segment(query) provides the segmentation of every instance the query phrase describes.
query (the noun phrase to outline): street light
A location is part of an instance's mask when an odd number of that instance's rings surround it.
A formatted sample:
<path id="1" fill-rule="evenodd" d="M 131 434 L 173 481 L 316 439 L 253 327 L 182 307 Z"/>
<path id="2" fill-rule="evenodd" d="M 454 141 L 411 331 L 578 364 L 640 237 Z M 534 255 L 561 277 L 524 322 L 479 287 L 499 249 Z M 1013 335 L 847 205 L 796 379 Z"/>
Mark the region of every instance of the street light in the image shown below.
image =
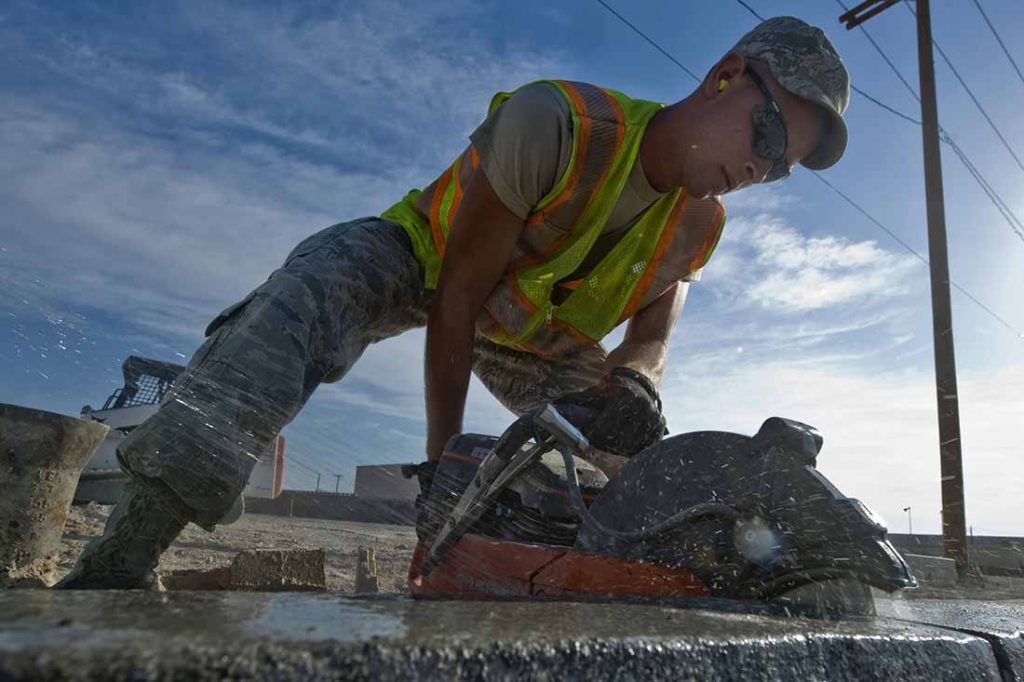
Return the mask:
<path id="1" fill-rule="evenodd" d="M 908 516 L 909 534 L 913 535 L 911 506 L 903 507 L 903 511 L 907 512 Z"/>

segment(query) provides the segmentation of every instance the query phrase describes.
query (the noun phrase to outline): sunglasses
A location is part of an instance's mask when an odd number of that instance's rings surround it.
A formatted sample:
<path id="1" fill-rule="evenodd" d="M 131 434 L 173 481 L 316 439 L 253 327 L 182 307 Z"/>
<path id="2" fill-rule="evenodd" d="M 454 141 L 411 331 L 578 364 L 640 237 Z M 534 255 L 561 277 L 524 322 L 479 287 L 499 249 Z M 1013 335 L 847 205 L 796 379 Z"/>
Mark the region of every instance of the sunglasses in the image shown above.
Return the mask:
<path id="1" fill-rule="evenodd" d="M 753 107 L 753 151 L 760 157 L 773 163 L 761 181 L 770 182 L 783 179 L 790 175 L 791 169 L 785 158 L 787 146 L 787 136 L 785 123 L 779 106 L 762 79 L 754 70 L 748 68 L 745 72 L 762 92 L 765 104 L 758 104 Z"/>

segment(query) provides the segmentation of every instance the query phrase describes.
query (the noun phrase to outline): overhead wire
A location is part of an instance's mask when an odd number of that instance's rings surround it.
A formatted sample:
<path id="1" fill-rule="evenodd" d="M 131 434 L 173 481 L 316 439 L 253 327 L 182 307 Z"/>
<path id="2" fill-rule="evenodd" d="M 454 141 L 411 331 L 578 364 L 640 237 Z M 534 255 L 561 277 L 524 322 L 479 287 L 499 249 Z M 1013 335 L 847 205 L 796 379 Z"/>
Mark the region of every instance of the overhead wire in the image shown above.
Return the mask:
<path id="1" fill-rule="evenodd" d="M 1024 223 L 992 186 L 966 153 L 948 132 L 939 124 L 939 130 L 940 140 L 949 146 L 1008 224 L 1013 232 L 1020 240 L 1024 242 Z M 920 96 L 888 55 L 862 24 L 858 28 L 908 91 L 917 101 L 921 101 Z M 910 118 L 873 98 L 867 97 L 872 101 L 910 121 Z M 848 11 L 846 4 L 840 0 L 835 1 L 844 10 Z M 913 121 L 921 126 L 920 121 Z"/>
<path id="2" fill-rule="evenodd" d="M 699 82 L 701 80 L 698 76 L 679 61 L 618 12 L 603 0 L 597 0 L 605 9 L 615 16 L 626 25 L 672 62 L 686 73 Z"/>
<path id="3" fill-rule="evenodd" d="M 937 41 L 933 37 L 932 42 L 933 45 L 971 99 L 979 111 L 1023 172 L 1024 170 L 1024 164 L 1018 156 L 983 106 L 974 94 Z M 905 0 L 904 5 L 912 15 L 916 16 L 916 12 Z"/>
<path id="4" fill-rule="evenodd" d="M 930 265 L 930 261 L 887 227 L 854 200 L 816 171 L 810 171 L 814 175 L 870 221 L 874 225 L 885 232 L 911 254 L 924 263 Z M 680 68 L 698 82 L 702 80 L 683 65 L 641 30 L 612 8 L 603 0 L 595 0 L 600 4 Z M 1024 335 L 1007 321 L 963 287 L 950 279 L 948 283 L 1019 338 L 1024 339 Z M 760 15 L 742 0 L 736 0 L 756 17 L 763 20 Z M 895 71 L 895 65 L 890 64 Z"/>
<path id="5" fill-rule="evenodd" d="M 983 9 L 978 0 L 973 0 L 974 4 L 988 26 L 996 40 L 1013 67 L 1023 84 L 1024 82 L 1024 75 L 1013 58 L 1001 37 Z"/>
<path id="6" fill-rule="evenodd" d="M 902 112 L 878 98 L 870 95 L 851 83 L 849 88 L 866 99 L 878 105 L 883 109 L 896 116 L 915 125 L 921 125 L 921 121 L 910 116 Z M 745 9 L 758 18 L 759 22 L 764 22 L 765 18 L 760 12 L 741 0 L 735 0 Z M 869 36 L 867 38 L 873 44 L 874 40 Z M 845 9 L 847 5 L 839 4 Z M 910 88 L 910 92 L 913 93 L 913 88 Z M 910 86 L 904 81 L 904 85 Z M 918 97 L 918 101 L 921 101 L 921 97 Z M 877 44 L 876 49 L 880 49 Z M 915 97 L 919 95 L 914 94 Z"/>
<path id="7" fill-rule="evenodd" d="M 338 472 L 332 470 L 334 467 L 327 462 L 312 455 L 306 453 L 302 456 L 307 464 L 315 467 L 319 466 L 324 468 L 324 473 L 331 475 L 337 474 Z M 299 457 L 298 455 L 288 454 L 287 456 Z"/>

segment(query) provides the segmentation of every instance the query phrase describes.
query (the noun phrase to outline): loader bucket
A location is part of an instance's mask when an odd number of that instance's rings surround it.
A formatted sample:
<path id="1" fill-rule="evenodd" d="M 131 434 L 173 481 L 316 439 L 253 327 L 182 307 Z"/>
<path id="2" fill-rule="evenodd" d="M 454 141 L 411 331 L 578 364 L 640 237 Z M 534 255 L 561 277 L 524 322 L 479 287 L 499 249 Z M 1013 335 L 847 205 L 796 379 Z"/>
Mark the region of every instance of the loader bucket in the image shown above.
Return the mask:
<path id="1" fill-rule="evenodd" d="M 61 536 L 81 471 L 103 441 L 110 427 L 96 422 L 19 406 L 0 403 L 0 533 L 0 587 L 21 586 L 49 586 L 54 580 Z"/>

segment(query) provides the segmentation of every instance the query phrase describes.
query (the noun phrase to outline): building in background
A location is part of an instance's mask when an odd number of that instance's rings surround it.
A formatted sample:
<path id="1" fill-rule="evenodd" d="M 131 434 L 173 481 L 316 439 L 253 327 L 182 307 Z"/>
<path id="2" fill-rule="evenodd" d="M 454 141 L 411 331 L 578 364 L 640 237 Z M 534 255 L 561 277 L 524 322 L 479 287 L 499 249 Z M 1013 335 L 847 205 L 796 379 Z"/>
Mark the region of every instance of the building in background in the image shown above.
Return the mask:
<path id="1" fill-rule="evenodd" d="M 371 465 L 357 466 L 354 490 L 356 497 L 368 499 L 397 499 L 414 500 L 419 492 L 419 484 L 416 478 L 408 479 L 403 476 L 402 471 L 403 464 L 387 464 L 385 465 Z"/>

